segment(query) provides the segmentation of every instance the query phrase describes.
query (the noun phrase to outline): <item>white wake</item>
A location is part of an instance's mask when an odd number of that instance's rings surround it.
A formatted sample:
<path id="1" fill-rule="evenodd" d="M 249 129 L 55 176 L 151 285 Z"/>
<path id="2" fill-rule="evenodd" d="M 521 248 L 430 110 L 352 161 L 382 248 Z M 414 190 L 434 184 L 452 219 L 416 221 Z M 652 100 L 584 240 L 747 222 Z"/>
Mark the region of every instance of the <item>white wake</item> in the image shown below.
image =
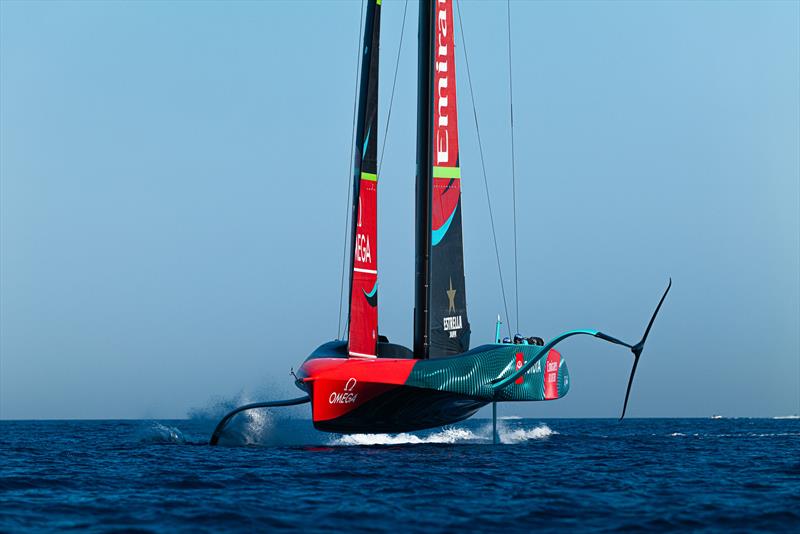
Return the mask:
<path id="1" fill-rule="evenodd" d="M 519 428 L 511 430 L 512 429 L 498 430 L 501 442 L 505 444 L 512 444 L 532 440 L 536 440 L 548 438 L 553 435 L 559 434 L 557 432 L 552 430 L 545 423 L 531 429 Z"/>
<path id="2" fill-rule="evenodd" d="M 447 427 L 437 432 L 421 436 L 413 433 L 385 434 L 355 434 L 338 436 L 331 441 L 331 445 L 342 446 L 375 446 L 429 444 L 451 444 L 462 443 L 483 444 L 492 443 L 492 431 L 491 424 L 481 427 L 476 433 L 468 429 L 456 427 Z M 510 428 L 500 420 L 498 427 L 498 434 L 501 444 L 514 444 L 534 440 L 544 439 L 559 433 L 549 428 L 545 423 L 532 428 Z"/>

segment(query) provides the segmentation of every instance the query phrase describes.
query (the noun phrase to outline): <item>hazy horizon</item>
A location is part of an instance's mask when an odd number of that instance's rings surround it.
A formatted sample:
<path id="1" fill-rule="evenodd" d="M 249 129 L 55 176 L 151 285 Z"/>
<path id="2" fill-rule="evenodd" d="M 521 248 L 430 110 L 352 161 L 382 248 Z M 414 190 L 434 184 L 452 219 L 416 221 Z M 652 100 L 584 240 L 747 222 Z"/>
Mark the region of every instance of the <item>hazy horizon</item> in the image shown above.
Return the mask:
<path id="1" fill-rule="evenodd" d="M 360 2 L 167 3 L 25 2 L 0 1 L 0 419 L 166 419 L 236 400 L 273 400 L 298 395 L 289 375 L 317 345 L 336 337 Z M 674 283 L 641 357 L 627 417 L 785 416 L 800 413 L 800 2 L 609 3 L 512 2 L 513 61 L 521 332 L 546 338 L 574 328 L 594 328 L 636 342 L 671 275 Z M 380 329 L 391 341 L 412 344 L 417 3 L 409 2 L 397 86 L 379 184 Z M 512 324 L 514 300 L 506 3 L 463 2 L 461 9 Z M 504 317 L 461 39 L 455 35 L 467 293 L 473 347 L 491 341 L 498 312 Z M 591 339 L 575 339 L 560 345 L 570 369 L 571 392 L 555 403 L 501 403 L 498 414 L 531 417 L 619 417 L 631 362 L 629 351 Z M 383 0 L 379 124 L 386 122 L 404 2 Z"/>

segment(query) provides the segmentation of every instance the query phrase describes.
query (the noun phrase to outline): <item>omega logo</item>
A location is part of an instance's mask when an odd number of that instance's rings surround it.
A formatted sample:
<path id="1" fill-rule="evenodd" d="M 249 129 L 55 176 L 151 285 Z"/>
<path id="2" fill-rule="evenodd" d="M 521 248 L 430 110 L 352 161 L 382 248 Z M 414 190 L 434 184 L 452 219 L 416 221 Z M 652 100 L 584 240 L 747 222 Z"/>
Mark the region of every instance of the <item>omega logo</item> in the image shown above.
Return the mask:
<path id="1" fill-rule="evenodd" d="M 341 393 L 337 392 L 332 392 L 329 397 L 329 404 L 352 404 L 356 402 L 359 393 L 352 393 L 357 384 L 357 379 L 350 377 L 346 383 Z"/>

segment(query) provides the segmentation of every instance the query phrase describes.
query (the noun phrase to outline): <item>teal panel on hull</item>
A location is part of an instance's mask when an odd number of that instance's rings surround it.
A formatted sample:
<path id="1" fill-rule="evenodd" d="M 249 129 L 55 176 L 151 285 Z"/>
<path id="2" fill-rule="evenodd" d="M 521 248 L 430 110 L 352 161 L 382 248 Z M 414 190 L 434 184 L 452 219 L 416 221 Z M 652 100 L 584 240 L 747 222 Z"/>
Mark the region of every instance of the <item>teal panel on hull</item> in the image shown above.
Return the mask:
<path id="1" fill-rule="evenodd" d="M 546 398 L 545 391 L 545 365 L 548 360 L 546 355 L 525 373 L 524 378 L 521 384 L 514 383 L 496 393 L 491 383 L 511 375 L 517 368 L 517 354 L 521 353 L 525 362 L 532 361 L 540 352 L 542 347 L 531 345 L 484 345 L 460 355 L 444 358 L 421 360 L 415 365 L 406 383 L 409 386 L 454 393 L 468 397 L 488 401 L 533 401 L 550 400 L 565 396 L 569 389 L 569 375 L 566 363 L 562 357 L 558 363 L 557 380 L 557 396 Z"/>

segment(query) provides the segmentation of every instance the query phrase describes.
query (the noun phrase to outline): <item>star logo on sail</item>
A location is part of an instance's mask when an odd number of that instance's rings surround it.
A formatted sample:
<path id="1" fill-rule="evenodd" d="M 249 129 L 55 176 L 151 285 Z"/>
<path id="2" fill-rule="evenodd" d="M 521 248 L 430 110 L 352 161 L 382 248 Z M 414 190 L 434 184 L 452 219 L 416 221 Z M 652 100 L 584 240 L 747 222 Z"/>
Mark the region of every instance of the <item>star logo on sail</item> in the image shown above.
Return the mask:
<path id="1" fill-rule="evenodd" d="M 455 305 L 454 301 L 456 292 L 452 285 L 452 277 L 449 280 L 449 288 L 446 292 L 449 300 L 449 305 L 448 312 L 452 312 L 455 311 Z"/>
<path id="2" fill-rule="evenodd" d="M 450 338 L 457 338 L 457 331 L 461 329 L 463 325 L 462 316 L 460 315 L 453 315 L 455 316 L 443 317 L 443 329 L 448 332 Z M 457 291 L 452 287 L 452 278 L 449 279 L 449 288 L 446 292 L 449 302 L 448 313 L 456 311 L 455 302 L 455 296 Z"/>

